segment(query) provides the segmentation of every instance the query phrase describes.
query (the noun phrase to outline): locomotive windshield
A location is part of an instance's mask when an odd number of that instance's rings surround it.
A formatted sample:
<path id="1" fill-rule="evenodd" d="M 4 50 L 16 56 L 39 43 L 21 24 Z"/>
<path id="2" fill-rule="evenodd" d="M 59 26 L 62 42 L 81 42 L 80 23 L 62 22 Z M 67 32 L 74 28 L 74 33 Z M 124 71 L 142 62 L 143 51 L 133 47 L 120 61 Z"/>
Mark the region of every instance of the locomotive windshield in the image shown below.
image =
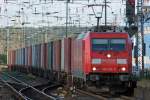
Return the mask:
<path id="1" fill-rule="evenodd" d="M 92 49 L 95 51 L 108 50 L 108 39 L 93 39 L 92 42 Z"/>
<path id="2" fill-rule="evenodd" d="M 109 50 L 120 51 L 125 50 L 125 46 L 126 42 L 125 39 L 92 39 L 92 50 L 95 51 L 100 51 Z"/>
<path id="3" fill-rule="evenodd" d="M 125 39 L 111 39 L 110 42 L 110 49 L 113 50 L 117 51 L 121 51 L 125 49 Z"/>

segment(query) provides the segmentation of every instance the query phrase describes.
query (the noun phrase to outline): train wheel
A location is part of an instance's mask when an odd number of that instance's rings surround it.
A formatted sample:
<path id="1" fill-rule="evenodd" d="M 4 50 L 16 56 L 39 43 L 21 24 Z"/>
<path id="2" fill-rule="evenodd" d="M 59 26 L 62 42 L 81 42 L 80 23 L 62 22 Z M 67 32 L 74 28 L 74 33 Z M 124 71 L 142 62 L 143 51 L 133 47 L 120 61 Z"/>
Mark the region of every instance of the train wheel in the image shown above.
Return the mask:
<path id="1" fill-rule="evenodd" d="M 133 96 L 134 94 L 134 88 L 130 87 L 128 87 L 126 93 L 125 91 L 125 95 L 129 96 Z"/>
<path id="2" fill-rule="evenodd" d="M 129 87 L 128 85 L 127 90 L 125 94 L 128 96 L 133 96 L 134 94 L 134 89 L 136 86 L 136 81 L 130 81 L 129 83 Z"/>

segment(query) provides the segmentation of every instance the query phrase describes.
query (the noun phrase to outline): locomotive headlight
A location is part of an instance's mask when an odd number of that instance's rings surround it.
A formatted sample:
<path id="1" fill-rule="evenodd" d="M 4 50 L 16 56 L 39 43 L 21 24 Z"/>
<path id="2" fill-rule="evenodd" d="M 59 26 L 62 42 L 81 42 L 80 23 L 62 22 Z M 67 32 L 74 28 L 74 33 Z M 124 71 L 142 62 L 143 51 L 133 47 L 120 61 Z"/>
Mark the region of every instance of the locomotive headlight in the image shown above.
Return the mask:
<path id="1" fill-rule="evenodd" d="M 91 70 L 96 71 L 96 67 L 92 67 L 94 68 Z"/>
<path id="2" fill-rule="evenodd" d="M 126 68 L 124 67 L 121 68 L 122 71 L 126 71 Z"/>
<path id="3" fill-rule="evenodd" d="M 101 64 L 101 59 L 97 59 L 96 58 L 92 59 L 92 64 Z"/>
<path id="4" fill-rule="evenodd" d="M 111 54 L 107 54 L 107 57 L 110 58 L 111 56 Z"/>
<path id="5" fill-rule="evenodd" d="M 127 59 L 117 59 L 117 64 L 127 64 Z"/>

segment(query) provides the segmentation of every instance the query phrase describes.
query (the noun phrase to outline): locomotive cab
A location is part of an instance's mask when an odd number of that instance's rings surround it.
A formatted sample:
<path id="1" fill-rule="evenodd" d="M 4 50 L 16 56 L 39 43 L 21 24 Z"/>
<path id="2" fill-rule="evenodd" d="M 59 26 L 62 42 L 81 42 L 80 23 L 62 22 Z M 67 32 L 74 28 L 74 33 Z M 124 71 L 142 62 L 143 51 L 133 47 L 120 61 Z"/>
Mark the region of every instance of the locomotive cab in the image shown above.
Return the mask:
<path id="1" fill-rule="evenodd" d="M 130 79 L 132 75 L 132 42 L 128 34 L 129 33 L 104 32 L 106 33 L 100 32 L 92 32 L 88 34 L 88 35 L 85 39 L 85 64 L 87 80 L 87 84 L 89 82 L 97 85 L 101 87 L 102 86 L 114 87 L 117 86 L 117 88 L 120 84 L 121 88 L 123 86 L 128 87 L 131 82 L 130 83 L 131 80 Z M 89 46 L 89 50 L 88 48 Z"/>
<path id="2" fill-rule="evenodd" d="M 128 60 L 128 55 L 126 39 L 124 38 L 107 38 L 103 39 L 99 38 L 100 39 L 92 39 L 91 48 L 91 65 L 93 73 L 101 72 L 102 73 L 129 73 L 129 68 L 127 60 Z"/>

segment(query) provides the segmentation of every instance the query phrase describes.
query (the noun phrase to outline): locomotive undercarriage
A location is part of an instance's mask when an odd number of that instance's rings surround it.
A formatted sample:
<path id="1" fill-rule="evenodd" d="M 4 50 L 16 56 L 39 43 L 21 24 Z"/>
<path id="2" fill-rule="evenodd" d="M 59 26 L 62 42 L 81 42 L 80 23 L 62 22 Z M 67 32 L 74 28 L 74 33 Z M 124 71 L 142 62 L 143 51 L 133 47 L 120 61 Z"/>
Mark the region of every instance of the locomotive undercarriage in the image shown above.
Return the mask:
<path id="1" fill-rule="evenodd" d="M 132 76 L 132 75 L 125 73 L 121 73 L 115 74 L 109 73 L 105 74 L 107 73 L 102 74 L 92 73 L 89 75 L 87 75 L 87 79 L 86 82 L 88 85 L 89 86 L 95 86 L 100 89 L 107 88 L 109 91 L 110 92 L 113 94 L 118 93 L 126 93 L 128 95 L 132 95 L 134 91 L 134 89 L 136 86 L 136 81 Z"/>

